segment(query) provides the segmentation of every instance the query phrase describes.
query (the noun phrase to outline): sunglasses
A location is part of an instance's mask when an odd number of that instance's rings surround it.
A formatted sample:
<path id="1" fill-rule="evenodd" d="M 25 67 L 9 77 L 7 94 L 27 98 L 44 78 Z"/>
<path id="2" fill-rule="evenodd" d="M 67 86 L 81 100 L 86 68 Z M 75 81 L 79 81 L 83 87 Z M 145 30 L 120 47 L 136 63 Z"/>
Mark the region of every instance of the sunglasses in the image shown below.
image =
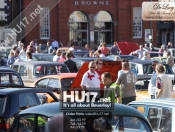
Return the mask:
<path id="1" fill-rule="evenodd" d="M 96 68 L 94 67 L 89 67 L 92 68 Z"/>
<path id="2" fill-rule="evenodd" d="M 99 63 L 97 64 L 102 65 L 104 63 Z"/>

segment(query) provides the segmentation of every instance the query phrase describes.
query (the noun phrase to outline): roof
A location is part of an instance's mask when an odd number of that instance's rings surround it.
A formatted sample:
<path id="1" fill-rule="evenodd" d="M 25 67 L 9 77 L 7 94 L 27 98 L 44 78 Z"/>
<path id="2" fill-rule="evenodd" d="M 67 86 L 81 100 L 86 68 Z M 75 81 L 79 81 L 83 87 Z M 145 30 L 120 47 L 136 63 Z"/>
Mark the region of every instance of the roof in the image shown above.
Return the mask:
<path id="1" fill-rule="evenodd" d="M 166 104 L 166 107 L 175 107 L 175 99 L 173 98 L 167 98 L 163 99 L 150 99 L 138 101 L 134 101 L 128 104 L 144 104 L 149 105 L 160 106 L 158 105 L 165 106 Z"/>
<path id="2" fill-rule="evenodd" d="M 15 70 L 8 68 L 10 67 L 4 68 L 0 67 L 0 72 L 15 72 L 16 73 L 16 71 L 13 71 Z"/>
<path id="3" fill-rule="evenodd" d="M 152 64 L 153 61 L 149 60 L 129 60 L 129 62 L 141 64 Z"/>
<path id="4" fill-rule="evenodd" d="M 54 103 L 44 104 L 43 105 L 35 106 L 22 111 L 23 112 L 18 113 L 21 114 L 39 114 L 44 115 L 50 117 L 63 112 L 60 111 L 60 103 L 58 102 Z M 115 104 L 115 111 L 111 113 L 114 115 L 121 115 L 130 116 L 137 115 L 137 117 L 144 119 L 145 119 L 144 115 L 143 115 L 138 111 L 136 109 L 126 105 L 120 104 Z"/>
<path id="5" fill-rule="evenodd" d="M 46 91 L 50 91 L 46 89 L 32 88 L 0 88 L 0 94 L 7 95 L 5 94 L 13 93 L 21 91 L 21 92 L 24 91 L 41 91 L 42 89 L 42 92 Z"/>
<path id="6" fill-rule="evenodd" d="M 77 61 L 75 60 L 85 61 L 83 62 L 93 61 L 98 58 L 94 57 L 91 57 L 93 58 L 87 57 L 83 57 L 81 58 L 74 58 L 71 60 Z M 105 58 L 101 58 L 103 62 L 104 61 L 114 61 L 114 60 L 107 58 L 103 57 Z"/>
<path id="7" fill-rule="evenodd" d="M 12 65 L 14 65 L 18 64 L 16 65 L 21 64 L 34 65 L 40 65 L 44 64 L 49 65 L 66 65 L 63 63 L 56 62 L 42 61 L 24 61 L 22 62 L 15 63 Z"/>
<path id="8" fill-rule="evenodd" d="M 41 53 L 32 53 L 33 56 L 38 56 L 42 55 L 49 56 L 55 56 L 51 54 Z"/>
<path id="9" fill-rule="evenodd" d="M 61 79 L 66 78 L 75 78 L 77 74 L 78 73 L 60 73 L 56 75 L 50 75 L 42 77 L 43 78 L 57 78 Z"/>

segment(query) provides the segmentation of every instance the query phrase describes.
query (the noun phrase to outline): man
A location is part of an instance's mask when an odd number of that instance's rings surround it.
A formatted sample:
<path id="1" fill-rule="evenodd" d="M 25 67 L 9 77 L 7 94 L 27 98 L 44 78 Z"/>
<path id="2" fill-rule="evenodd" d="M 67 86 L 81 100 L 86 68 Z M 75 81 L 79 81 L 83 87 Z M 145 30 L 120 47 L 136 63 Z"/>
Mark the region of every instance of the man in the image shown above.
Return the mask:
<path id="1" fill-rule="evenodd" d="M 51 54 L 53 51 L 53 49 L 50 42 L 47 42 L 47 46 L 48 54 Z"/>
<path id="2" fill-rule="evenodd" d="M 141 60 L 151 60 L 150 55 L 148 52 L 149 51 L 144 51 L 143 54 L 143 58 L 142 56 Z"/>
<path id="3" fill-rule="evenodd" d="M 172 68 L 174 65 L 174 59 L 171 55 L 170 51 L 166 52 L 166 58 L 167 56 L 166 63 L 167 64 Z"/>
<path id="4" fill-rule="evenodd" d="M 135 54 L 137 54 L 139 59 L 141 59 L 143 56 L 143 52 L 146 50 L 143 49 L 143 45 L 140 45 L 138 50 L 134 51 L 135 52 L 130 53 L 130 55 Z"/>
<path id="5" fill-rule="evenodd" d="M 107 57 L 100 51 L 102 50 L 97 50 L 97 56 L 100 57 Z"/>
<path id="6" fill-rule="evenodd" d="M 59 46 L 58 42 L 54 39 L 53 39 L 52 43 L 51 46 L 52 44 L 52 49 L 56 49 L 54 48 L 58 49 L 59 47 Z"/>
<path id="7" fill-rule="evenodd" d="M 72 55 L 71 52 L 68 52 L 66 55 L 66 60 L 64 62 L 67 66 L 68 67 L 70 72 L 73 73 L 77 73 L 78 71 L 78 70 L 77 66 L 75 62 L 71 60 Z"/>
<path id="8" fill-rule="evenodd" d="M 167 45 L 168 49 L 169 49 L 173 47 L 171 42 L 168 42 L 168 47 Z"/>
<path id="9" fill-rule="evenodd" d="M 95 72 L 96 65 L 94 61 L 91 61 L 88 66 L 89 70 L 83 75 L 81 83 L 81 87 L 85 90 L 87 90 L 89 88 L 100 88 L 100 83 L 99 76 L 97 72 Z"/>
<path id="10" fill-rule="evenodd" d="M 164 57 L 168 56 L 167 55 L 168 50 L 169 51 L 167 46 L 164 46 L 163 58 Z"/>
<path id="11" fill-rule="evenodd" d="M 145 43 L 145 47 L 144 48 L 148 51 L 150 51 L 151 50 L 148 43 Z"/>
<path id="12" fill-rule="evenodd" d="M 110 73 L 108 72 L 106 72 L 102 74 L 101 77 L 102 82 L 105 86 L 105 90 L 104 97 L 106 98 L 110 97 L 112 101 L 112 102 L 119 103 L 120 103 L 120 89 L 118 85 L 113 82 L 112 81 L 112 77 Z M 109 95 L 107 94 L 108 92 L 109 87 L 111 90 L 113 87 L 112 93 L 109 93 Z"/>
<path id="13" fill-rule="evenodd" d="M 29 45 L 27 47 L 27 51 L 26 52 L 30 51 L 30 52 L 34 53 L 35 51 L 34 45 L 34 41 L 31 41 Z"/>
<path id="14" fill-rule="evenodd" d="M 19 55 L 19 51 L 18 50 L 14 52 L 15 58 L 14 57 L 15 62 L 13 63 L 21 62 L 22 62 L 22 61 Z"/>
<path id="15" fill-rule="evenodd" d="M 157 64 L 155 70 L 156 68 L 156 72 L 158 76 L 157 75 L 156 84 L 156 88 L 157 86 L 156 93 L 156 97 L 159 98 L 172 98 L 172 94 L 171 93 L 173 89 L 171 88 L 173 88 L 171 78 L 167 75 L 165 73 L 165 69 L 163 65 L 161 64 Z"/>
<path id="16" fill-rule="evenodd" d="M 135 86 L 135 82 L 136 84 L 137 79 L 136 75 L 131 71 L 129 67 L 129 63 L 127 62 L 123 62 L 122 64 L 122 68 L 124 71 L 125 72 L 121 74 L 118 78 L 116 82 L 116 84 L 121 85 L 122 97 L 122 104 L 126 104 L 126 105 L 132 101 L 135 101 L 136 99 Z"/>
<path id="17" fill-rule="evenodd" d="M 70 48 L 69 49 L 70 51 L 74 51 L 74 44 L 72 43 Z"/>
<path id="18" fill-rule="evenodd" d="M 118 55 L 119 50 L 117 44 L 116 40 L 115 42 L 114 40 L 114 45 L 112 46 L 110 50 L 110 54 L 114 55 Z"/>
<path id="19" fill-rule="evenodd" d="M 153 72 L 148 86 L 148 95 L 152 96 L 151 97 L 151 99 L 155 99 L 156 83 L 156 81 L 157 75 L 155 69 L 155 68 L 158 63 L 158 61 L 154 60 L 152 63 Z"/>
<path id="20" fill-rule="evenodd" d="M 62 51 L 58 50 L 57 49 L 56 54 L 53 58 L 53 62 L 58 62 L 60 58 L 61 54 L 61 52 Z"/>

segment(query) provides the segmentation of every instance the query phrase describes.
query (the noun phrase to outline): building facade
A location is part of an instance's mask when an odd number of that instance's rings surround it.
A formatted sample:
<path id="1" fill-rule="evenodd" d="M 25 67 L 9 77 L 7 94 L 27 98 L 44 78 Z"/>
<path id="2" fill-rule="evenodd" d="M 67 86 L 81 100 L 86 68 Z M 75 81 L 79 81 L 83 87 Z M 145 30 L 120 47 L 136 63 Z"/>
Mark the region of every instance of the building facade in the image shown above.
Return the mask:
<path id="1" fill-rule="evenodd" d="M 67 47 L 70 43 L 74 43 L 78 45 L 85 46 L 83 45 L 88 44 L 92 47 L 102 42 L 106 42 L 108 44 L 113 44 L 114 41 L 118 41 L 123 42 L 121 41 L 135 42 L 139 44 L 144 44 L 146 40 L 149 44 L 148 35 L 148 31 L 152 28 L 152 45 L 157 46 L 158 44 L 157 25 L 156 21 L 151 22 L 142 20 L 142 3 L 145 0 L 62 0 L 49 12 L 48 7 L 42 7 L 45 9 L 40 13 L 47 13 L 46 17 L 40 21 L 41 22 L 34 27 L 27 35 L 24 40 L 25 44 L 29 44 L 30 41 L 36 39 L 38 40 L 38 43 L 44 43 L 48 40 L 55 39 L 62 42 Z M 29 5 L 32 0 L 23 0 L 22 4 L 22 8 L 25 9 Z"/>

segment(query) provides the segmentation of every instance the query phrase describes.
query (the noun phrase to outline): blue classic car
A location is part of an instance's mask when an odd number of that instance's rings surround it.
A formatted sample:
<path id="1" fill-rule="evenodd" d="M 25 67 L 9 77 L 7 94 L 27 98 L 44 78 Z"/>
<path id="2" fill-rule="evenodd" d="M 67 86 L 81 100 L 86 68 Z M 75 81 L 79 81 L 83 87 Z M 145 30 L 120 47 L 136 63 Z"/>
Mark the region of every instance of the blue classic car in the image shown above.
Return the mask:
<path id="1" fill-rule="evenodd" d="M 151 125 L 154 132 L 175 132 L 175 124 L 174 126 L 175 120 L 175 99 L 152 99 L 150 100 L 134 101 L 130 103 L 129 102 L 129 106 L 131 106 L 138 110 L 139 111 L 147 118 Z"/>

